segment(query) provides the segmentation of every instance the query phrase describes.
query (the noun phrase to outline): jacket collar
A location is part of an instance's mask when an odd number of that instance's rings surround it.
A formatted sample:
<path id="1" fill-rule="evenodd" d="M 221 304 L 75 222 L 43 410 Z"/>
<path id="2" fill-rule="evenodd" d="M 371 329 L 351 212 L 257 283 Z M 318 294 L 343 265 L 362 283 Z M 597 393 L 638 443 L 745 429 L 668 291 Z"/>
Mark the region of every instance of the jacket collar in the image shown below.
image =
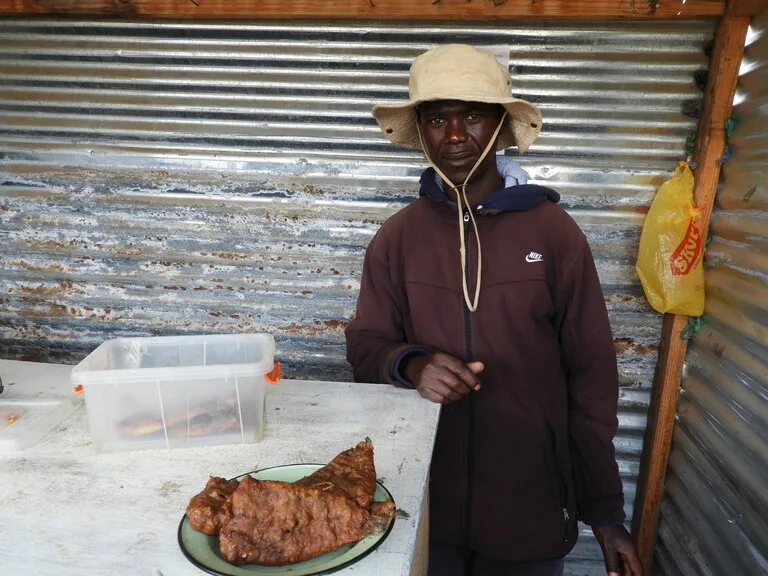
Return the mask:
<path id="1" fill-rule="evenodd" d="M 482 215 L 491 215 L 506 212 L 531 210 L 546 201 L 559 202 L 560 196 L 557 192 L 547 187 L 527 183 L 528 179 L 528 174 L 518 163 L 509 158 L 502 156 L 497 156 L 497 168 L 504 181 L 504 186 L 484 199 L 481 203 L 474 207 L 475 212 Z M 425 196 L 434 201 L 455 204 L 454 200 L 448 197 L 444 190 L 442 179 L 435 172 L 434 168 L 428 168 L 423 173 L 420 180 L 420 196 Z"/>

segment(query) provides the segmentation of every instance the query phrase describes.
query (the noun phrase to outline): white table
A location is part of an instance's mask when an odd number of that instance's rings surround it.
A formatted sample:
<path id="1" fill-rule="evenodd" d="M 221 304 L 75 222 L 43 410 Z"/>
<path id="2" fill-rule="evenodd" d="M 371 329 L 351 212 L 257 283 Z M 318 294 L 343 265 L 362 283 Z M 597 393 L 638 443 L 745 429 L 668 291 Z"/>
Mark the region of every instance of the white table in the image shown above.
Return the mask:
<path id="1" fill-rule="evenodd" d="M 411 518 L 397 520 L 391 534 L 375 552 L 338 574 L 404 576 L 424 574 L 426 540 L 426 482 L 440 407 L 418 397 L 417 393 L 389 386 L 284 380 L 268 390 L 264 440 L 258 444 L 95 454 L 91 442 L 84 406 L 37 444 L 20 453 L 0 456 L 0 572 L 1 576 L 52 575 L 198 576 L 204 574 L 184 558 L 176 539 L 177 527 L 191 496 L 201 490 L 210 475 L 230 477 L 255 469 L 291 463 L 324 462 L 368 436 L 374 441 L 376 471 L 399 505 Z M 72 395 L 69 380 L 70 366 L 0 360 L 0 376 L 7 387 L 0 399 L 23 399 Z"/>

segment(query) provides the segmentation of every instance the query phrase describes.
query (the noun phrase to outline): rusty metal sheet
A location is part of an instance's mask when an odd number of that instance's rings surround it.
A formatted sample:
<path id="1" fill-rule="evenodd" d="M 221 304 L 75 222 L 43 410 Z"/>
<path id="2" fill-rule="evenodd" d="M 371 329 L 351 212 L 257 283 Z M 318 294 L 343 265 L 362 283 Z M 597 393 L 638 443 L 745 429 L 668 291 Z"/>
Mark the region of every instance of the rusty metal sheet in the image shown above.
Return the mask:
<path id="1" fill-rule="evenodd" d="M 594 252 L 613 327 L 622 388 L 617 450 L 630 516 L 661 323 L 645 302 L 633 267 L 642 223 L 653 194 L 682 157 L 702 97 L 695 80 L 707 66 L 705 48 L 713 33 L 712 22 L 537 23 L 450 25 L 351 23 L 239 23 L 0 20 L 0 353 L 1 357 L 76 362 L 105 339 L 118 336 L 266 331 L 274 333 L 287 377 L 350 380 L 342 332 L 354 308 L 364 250 L 380 223 L 414 198 L 423 159 L 415 152 L 391 146 L 380 134 L 369 112 L 374 102 L 406 99 L 408 66 L 414 56 L 437 43 L 456 41 L 507 48 L 516 94 L 540 105 L 546 119 L 540 140 L 519 160 L 537 183 L 552 186 L 563 194 L 562 204 L 585 230 Z M 586 529 L 568 564 L 570 574 L 602 574 L 600 548 Z"/>
<path id="2" fill-rule="evenodd" d="M 768 12 L 753 20 L 742 65 L 735 109 L 737 127 L 728 140 L 730 155 L 724 166 L 712 220 L 713 240 L 705 255 L 707 295 L 703 325 L 692 341 L 687 354 L 663 504 L 656 557 L 661 573 L 692 575 L 768 574 L 768 389 L 768 187 Z"/>

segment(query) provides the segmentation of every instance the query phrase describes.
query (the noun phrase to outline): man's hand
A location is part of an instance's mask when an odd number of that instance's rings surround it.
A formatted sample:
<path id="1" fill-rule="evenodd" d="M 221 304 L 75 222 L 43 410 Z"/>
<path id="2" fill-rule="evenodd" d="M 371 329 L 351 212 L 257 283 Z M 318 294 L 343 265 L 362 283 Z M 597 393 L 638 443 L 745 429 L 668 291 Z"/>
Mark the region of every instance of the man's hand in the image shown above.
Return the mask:
<path id="1" fill-rule="evenodd" d="M 428 356 L 414 356 L 408 359 L 403 371 L 403 376 L 412 383 L 423 397 L 437 403 L 449 404 L 461 399 L 471 391 L 480 389 L 480 382 L 477 376 L 484 368 L 483 362 L 465 362 L 453 356 L 442 353 L 436 353 Z"/>
<path id="2" fill-rule="evenodd" d="M 630 535 L 624 526 L 593 526 L 592 530 L 601 547 L 605 560 L 606 569 L 609 576 L 643 576 L 643 569 L 634 544 Z"/>

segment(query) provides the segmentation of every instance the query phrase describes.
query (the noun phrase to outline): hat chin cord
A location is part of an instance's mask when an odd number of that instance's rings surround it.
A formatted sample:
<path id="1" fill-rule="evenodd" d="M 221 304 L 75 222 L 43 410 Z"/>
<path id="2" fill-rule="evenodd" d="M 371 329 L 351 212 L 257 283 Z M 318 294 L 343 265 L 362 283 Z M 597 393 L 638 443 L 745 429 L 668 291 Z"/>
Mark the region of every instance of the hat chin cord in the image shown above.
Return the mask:
<path id="1" fill-rule="evenodd" d="M 428 154 L 418 122 L 416 124 L 417 130 L 425 156 L 428 162 L 445 183 L 449 185 L 451 190 L 455 191 L 457 200 L 457 211 L 459 227 L 461 267 L 462 273 L 462 285 L 464 300 L 470 312 L 475 312 L 478 307 L 481 284 L 482 270 L 482 252 L 477 224 L 472 210 L 467 198 L 466 187 L 474 173 L 493 148 L 506 120 L 507 112 L 505 111 L 494 133 L 483 152 L 461 185 L 457 186 L 437 167 Z M 465 205 L 471 220 L 477 244 L 478 255 L 477 260 L 477 276 L 474 297 L 470 299 L 467 274 L 467 263 L 466 242 L 463 211 Z"/>

